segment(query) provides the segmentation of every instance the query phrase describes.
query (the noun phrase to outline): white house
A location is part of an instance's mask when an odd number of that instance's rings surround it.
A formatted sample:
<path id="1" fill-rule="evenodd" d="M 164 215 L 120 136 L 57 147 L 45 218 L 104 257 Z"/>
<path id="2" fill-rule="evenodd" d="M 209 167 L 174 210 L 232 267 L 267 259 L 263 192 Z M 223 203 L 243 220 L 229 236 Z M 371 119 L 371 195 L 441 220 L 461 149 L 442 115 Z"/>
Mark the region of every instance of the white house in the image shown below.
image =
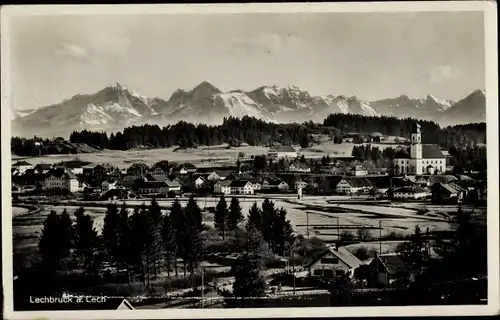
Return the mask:
<path id="1" fill-rule="evenodd" d="M 281 146 L 280 148 L 274 149 L 270 149 L 268 152 L 268 156 L 274 158 L 282 159 L 289 158 L 297 158 L 298 154 L 296 150 L 291 146 Z"/>
<path id="2" fill-rule="evenodd" d="M 181 184 L 176 180 L 170 180 L 165 182 L 167 186 L 167 192 L 180 192 L 181 190 Z"/>
<path id="3" fill-rule="evenodd" d="M 311 172 L 311 168 L 307 164 L 298 162 L 300 163 L 292 164 L 290 165 L 288 169 L 288 171 L 293 172 Z"/>
<path id="4" fill-rule="evenodd" d="M 357 165 L 359 166 L 355 166 L 350 170 L 350 174 L 353 176 L 364 176 L 368 174 L 368 171 L 362 166 L 361 166 Z"/>
<path id="5" fill-rule="evenodd" d="M 221 181 L 218 181 L 214 186 L 214 193 L 219 194 L 230 194 L 231 190 L 230 186 L 231 182 L 230 180 L 225 180 Z"/>
<path id="6" fill-rule="evenodd" d="M 114 180 L 106 180 L 102 182 L 101 187 L 102 192 L 106 192 L 112 189 L 115 189 L 117 185 L 118 181 Z"/>
<path id="7" fill-rule="evenodd" d="M 20 174 L 23 174 L 26 170 L 35 168 L 31 164 L 25 161 L 18 161 L 12 165 L 12 169 L 13 168 L 17 169 Z"/>
<path id="8" fill-rule="evenodd" d="M 184 175 L 185 174 L 192 173 L 196 172 L 197 168 L 193 165 L 194 164 L 186 163 L 180 167 L 179 173 Z"/>
<path id="9" fill-rule="evenodd" d="M 70 170 L 58 169 L 50 172 L 44 180 L 44 188 L 47 190 L 62 190 L 72 192 L 70 193 L 78 192 L 80 188 L 80 184 L 77 177 Z"/>
<path id="10" fill-rule="evenodd" d="M 372 185 L 368 179 L 361 177 L 355 177 L 357 178 L 351 177 L 353 178 L 342 178 L 337 184 L 336 188 L 336 192 L 343 193 L 355 193 L 366 189 L 371 187 Z"/>
<path id="11" fill-rule="evenodd" d="M 198 188 L 202 187 L 205 184 L 206 180 L 201 176 L 199 177 L 195 180 L 195 187 Z"/>
<path id="12" fill-rule="evenodd" d="M 425 174 L 444 173 L 446 170 L 446 157 L 437 145 L 426 145 L 422 144 L 421 132 L 421 128 L 418 123 L 416 126 L 415 132 L 411 134 L 411 140 L 410 155 L 399 155 L 393 159 L 393 164 L 396 174 L 411 174 L 420 175 Z"/>
<path id="13" fill-rule="evenodd" d="M 337 250 L 335 248 L 331 248 L 318 258 L 309 264 L 308 268 L 311 276 L 326 277 L 332 278 L 337 277 L 342 277 L 348 274 L 350 270 L 353 270 L 364 264 L 356 257 L 345 249 L 346 248 L 341 248 Z"/>
<path id="14" fill-rule="evenodd" d="M 394 190 L 393 195 L 394 199 L 414 199 L 412 200 L 421 199 L 425 199 L 429 193 L 425 190 L 417 187 L 418 188 L 402 187 L 404 188 L 399 188 Z"/>
<path id="15" fill-rule="evenodd" d="M 208 175 L 207 180 L 211 181 L 215 181 L 224 180 L 231 175 L 231 172 L 229 171 L 214 171 Z"/>
<path id="16" fill-rule="evenodd" d="M 229 186 L 231 195 L 232 194 L 254 194 L 254 189 L 252 183 L 246 180 L 232 180 Z"/>

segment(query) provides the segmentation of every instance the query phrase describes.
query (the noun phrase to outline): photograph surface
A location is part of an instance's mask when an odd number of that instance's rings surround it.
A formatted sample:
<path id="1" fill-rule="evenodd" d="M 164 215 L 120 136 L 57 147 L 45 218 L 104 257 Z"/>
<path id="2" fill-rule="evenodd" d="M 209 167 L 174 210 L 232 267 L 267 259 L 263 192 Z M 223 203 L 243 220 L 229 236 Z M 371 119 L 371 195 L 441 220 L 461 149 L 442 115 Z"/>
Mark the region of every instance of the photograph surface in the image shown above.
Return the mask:
<path id="1" fill-rule="evenodd" d="M 393 307 L 397 310 L 458 310 L 467 306 L 482 314 L 498 301 L 498 252 L 498 188 L 498 158 L 498 136 L 486 135 L 498 128 L 496 76 L 488 76 L 493 51 L 490 34 L 492 2 L 474 3 L 469 11 L 437 2 L 433 7 L 387 3 L 371 9 L 370 4 L 250 5 L 171 6 L 2 7 L 2 149 L 4 281 L 5 313 L 11 318 L 29 318 L 47 311 L 64 318 L 102 315 L 115 311 L 127 318 L 143 315 L 219 316 L 253 316 L 242 308 L 258 309 L 261 315 L 313 314 L 317 307 L 355 307 L 353 315 L 375 307 Z"/>

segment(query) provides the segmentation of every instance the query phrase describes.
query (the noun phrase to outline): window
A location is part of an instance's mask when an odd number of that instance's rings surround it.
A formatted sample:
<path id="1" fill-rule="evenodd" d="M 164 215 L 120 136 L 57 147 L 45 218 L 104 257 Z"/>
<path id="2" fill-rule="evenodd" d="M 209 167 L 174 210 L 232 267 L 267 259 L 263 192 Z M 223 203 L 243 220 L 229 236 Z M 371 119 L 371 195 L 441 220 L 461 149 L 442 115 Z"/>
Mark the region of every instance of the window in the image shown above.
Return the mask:
<path id="1" fill-rule="evenodd" d="M 326 277 L 333 277 L 333 270 L 323 270 L 323 275 Z"/>
<path id="2" fill-rule="evenodd" d="M 320 276 L 322 275 L 322 271 L 321 269 L 318 269 L 314 270 L 313 274 L 316 276 Z"/>
<path id="3" fill-rule="evenodd" d="M 345 271 L 343 270 L 336 270 L 336 276 L 341 276 L 345 275 Z"/>

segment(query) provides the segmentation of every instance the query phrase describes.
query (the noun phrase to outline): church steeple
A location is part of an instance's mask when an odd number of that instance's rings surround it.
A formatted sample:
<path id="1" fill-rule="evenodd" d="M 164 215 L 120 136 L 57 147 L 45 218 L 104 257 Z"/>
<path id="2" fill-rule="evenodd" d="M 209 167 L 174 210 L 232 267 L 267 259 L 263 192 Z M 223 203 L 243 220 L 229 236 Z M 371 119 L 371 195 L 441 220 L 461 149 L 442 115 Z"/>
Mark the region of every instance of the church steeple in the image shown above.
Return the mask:
<path id="1" fill-rule="evenodd" d="M 421 126 L 417 122 L 411 135 L 411 158 L 414 159 L 421 159 L 422 157 L 422 149 Z"/>

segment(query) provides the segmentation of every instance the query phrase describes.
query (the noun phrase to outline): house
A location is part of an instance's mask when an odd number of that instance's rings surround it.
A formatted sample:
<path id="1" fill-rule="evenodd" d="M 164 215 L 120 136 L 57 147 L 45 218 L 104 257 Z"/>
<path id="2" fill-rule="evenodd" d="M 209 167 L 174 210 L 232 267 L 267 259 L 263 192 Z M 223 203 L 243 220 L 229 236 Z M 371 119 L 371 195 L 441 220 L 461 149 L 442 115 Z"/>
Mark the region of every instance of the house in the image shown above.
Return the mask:
<path id="1" fill-rule="evenodd" d="M 197 169 L 193 164 L 189 163 L 184 163 L 179 169 L 179 173 L 182 174 L 195 173 Z"/>
<path id="2" fill-rule="evenodd" d="M 394 283 L 396 281 L 407 280 L 408 278 L 404 261 L 402 260 L 400 256 L 394 253 L 390 253 L 386 254 L 382 254 L 375 256 L 369 264 L 368 263 L 369 285 L 372 287 L 380 287 Z"/>
<path id="3" fill-rule="evenodd" d="M 154 179 L 160 181 L 164 181 L 168 180 L 169 171 L 168 162 L 164 161 L 161 161 L 157 163 L 151 168 L 150 173 Z"/>
<path id="4" fill-rule="evenodd" d="M 329 250 L 324 253 L 308 265 L 310 275 L 314 277 L 326 277 L 330 278 L 339 277 L 343 277 L 348 274 L 350 270 L 353 270 L 364 264 L 360 260 L 344 248 L 340 248 L 337 250 L 334 248 L 329 248 Z"/>
<path id="5" fill-rule="evenodd" d="M 364 191 L 370 189 L 372 186 L 371 182 L 367 179 L 363 177 L 350 178 L 348 177 L 346 178 L 342 178 L 337 184 L 335 188 L 335 191 L 339 193 L 355 193 Z"/>
<path id="6" fill-rule="evenodd" d="M 245 180 L 233 180 L 229 185 L 231 195 L 232 194 L 254 194 L 253 184 L 249 181 Z"/>
<path id="7" fill-rule="evenodd" d="M 293 172 L 311 172 L 311 168 L 308 164 L 301 162 L 297 162 L 299 163 L 292 164 L 289 166 L 288 171 Z"/>
<path id="8" fill-rule="evenodd" d="M 304 189 L 306 188 L 308 184 L 306 182 L 299 179 L 295 183 L 295 189 L 298 190 L 299 188 Z"/>
<path id="9" fill-rule="evenodd" d="M 165 182 L 167 186 L 167 192 L 177 192 L 175 193 L 181 192 L 181 183 L 176 179 L 172 180 L 170 180 Z"/>
<path id="10" fill-rule="evenodd" d="M 415 184 L 409 180 L 402 177 L 379 176 L 372 176 L 367 178 L 371 183 L 374 188 L 380 193 L 385 194 L 389 189 L 394 188 L 398 188 L 408 186 L 412 186 Z"/>
<path id="11" fill-rule="evenodd" d="M 51 169 L 52 171 L 52 165 L 45 163 L 40 163 L 35 166 L 34 169 L 37 174 L 42 175 L 47 174 Z"/>
<path id="12" fill-rule="evenodd" d="M 134 183 L 133 188 L 137 193 L 137 194 L 146 195 L 166 195 L 168 192 L 168 187 L 165 181 L 149 181 L 141 179 L 139 179 Z"/>
<path id="13" fill-rule="evenodd" d="M 104 177 L 108 175 L 114 168 L 109 164 L 98 164 L 92 168 L 93 172 L 94 175 L 98 177 Z"/>
<path id="14" fill-rule="evenodd" d="M 51 191 L 56 190 L 67 191 L 72 193 L 80 191 L 80 184 L 75 174 L 70 170 L 59 168 L 60 169 L 55 169 L 48 173 L 44 180 L 44 188 Z"/>
<path id="15" fill-rule="evenodd" d="M 211 181 L 215 181 L 224 180 L 229 177 L 232 173 L 231 171 L 214 171 L 208 175 L 207 180 Z"/>
<path id="16" fill-rule="evenodd" d="M 118 181 L 116 180 L 106 180 L 102 182 L 101 187 L 102 192 L 106 192 L 110 190 L 114 189 L 117 187 Z"/>
<path id="17" fill-rule="evenodd" d="M 67 169 L 74 173 L 76 175 L 78 175 L 83 174 L 84 170 L 84 167 L 80 161 L 76 160 L 74 161 L 69 161 L 65 163 L 61 163 L 58 167 L 62 167 Z"/>
<path id="18" fill-rule="evenodd" d="M 230 194 L 231 190 L 230 187 L 231 181 L 229 180 L 221 180 L 223 181 L 218 181 L 214 186 L 214 193 L 217 194 Z"/>
<path id="19" fill-rule="evenodd" d="M 424 199 L 427 197 L 428 193 L 427 191 L 421 188 L 417 187 L 401 187 L 403 188 L 398 188 L 394 189 L 393 194 L 393 198 L 396 199 L 412 199 L 410 200 Z"/>
<path id="20" fill-rule="evenodd" d="M 432 186 L 431 190 L 432 194 L 432 203 L 439 204 L 444 204 L 459 203 L 464 199 L 467 194 L 467 190 L 459 186 L 454 184 L 437 183 Z"/>
<path id="21" fill-rule="evenodd" d="M 414 131 L 411 135 L 411 141 L 410 154 L 403 152 L 397 154 L 393 161 L 394 170 L 396 174 L 403 174 L 401 175 L 409 174 L 420 175 L 425 174 L 444 173 L 446 170 L 446 158 L 442 151 L 435 145 L 422 144 L 422 137 L 421 128 L 419 124 L 416 124 Z"/>
<path id="22" fill-rule="evenodd" d="M 11 168 L 11 176 L 16 176 L 20 175 L 20 173 L 18 169 L 16 168 Z"/>
<path id="23" fill-rule="evenodd" d="M 287 192 L 290 188 L 288 183 L 280 179 L 264 179 L 263 183 L 262 184 L 262 189 L 265 190 L 278 190 L 282 192 Z"/>
<path id="24" fill-rule="evenodd" d="M 12 165 L 12 168 L 17 169 L 20 174 L 23 174 L 26 170 L 31 169 L 33 169 L 33 165 L 25 161 L 18 161 Z"/>
<path id="25" fill-rule="evenodd" d="M 201 176 L 199 176 L 195 181 L 195 187 L 198 188 L 204 187 L 203 186 L 206 182 L 205 178 Z"/>
<path id="26" fill-rule="evenodd" d="M 368 171 L 362 166 L 361 166 L 357 165 L 359 166 L 354 166 L 350 171 L 350 175 L 355 176 L 364 176 L 368 174 Z"/>
<path id="27" fill-rule="evenodd" d="M 282 146 L 276 149 L 271 149 L 269 150 L 267 155 L 271 158 L 284 159 L 294 159 L 298 157 L 298 154 L 296 150 L 291 146 Z"/>

